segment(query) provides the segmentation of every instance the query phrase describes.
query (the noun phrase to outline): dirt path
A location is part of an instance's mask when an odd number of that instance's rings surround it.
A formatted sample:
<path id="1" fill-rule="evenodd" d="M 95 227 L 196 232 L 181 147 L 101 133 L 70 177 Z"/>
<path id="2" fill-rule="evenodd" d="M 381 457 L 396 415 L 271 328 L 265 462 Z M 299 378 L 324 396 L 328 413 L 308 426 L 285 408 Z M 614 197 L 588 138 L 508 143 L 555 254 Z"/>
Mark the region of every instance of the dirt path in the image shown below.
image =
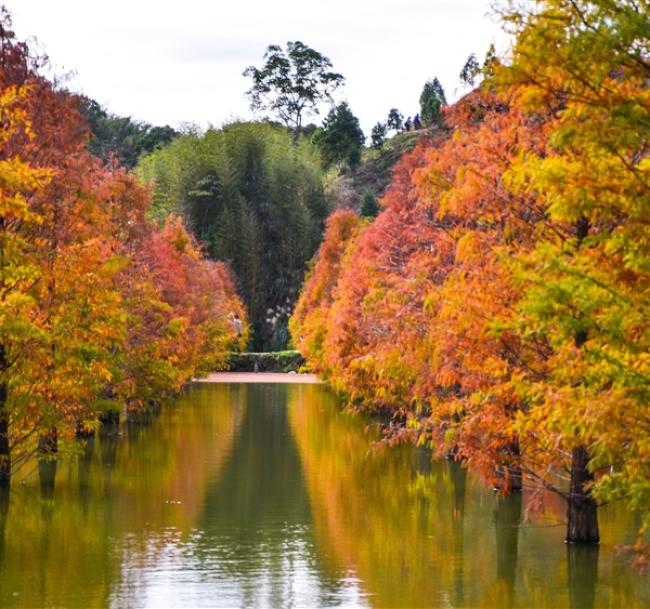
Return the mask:
<path id="1" fill-rule="evenodd" d="M 284 383 L 299 384 L 312 384 L 321 382 L 316 375 L 310 374 L 282 373 L 269 372 L 265 373 L 237 372 L 219 372 L 210 374 L 206 377 L 194 380 L 197 382 L 206 383 L 265 383 L 280 384 Z"/>

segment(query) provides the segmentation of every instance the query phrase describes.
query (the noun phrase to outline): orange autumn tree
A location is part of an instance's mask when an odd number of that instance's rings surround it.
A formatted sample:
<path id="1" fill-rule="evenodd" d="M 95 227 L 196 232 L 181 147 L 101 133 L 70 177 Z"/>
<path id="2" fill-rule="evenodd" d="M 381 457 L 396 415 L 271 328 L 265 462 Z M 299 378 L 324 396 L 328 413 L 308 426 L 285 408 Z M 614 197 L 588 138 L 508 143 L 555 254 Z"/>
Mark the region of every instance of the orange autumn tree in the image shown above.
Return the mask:
<path id="1" fill-rule="evenodd" d="M 11 152 L 13 138 L 18 135 L 32 137 L 25 113 L 19 104 L 23 101 L 28 91 L 11 86 L 4 89 L 0 95 L 0 116 L 2 120 L 2 129 L 0 133 L 0 485 L 8 484 L 11 473 L 10 455 L 12 439 L 9 434 L 10 423 L 17 415 L 38 420 L 39 413 L 30 411 L 21 404 L 12 404 L 11 399 L 15 378 L 27 365 L 29 346 L 39 330 L 34 321 L 36 308 L 32 291 L 39 278 L 39 270 L 32 255 L 28 234 L 42 222 L 41 217 L 29 209 L 27 196 L 43 188 L 49 177 L 48 173 L 33 168 Z"/>
<path id="2" fill-rule="evenodd" d="M 516 299 L 516 291 L 508 283 L 509 273 L 499 262 L 504 253 L 496 248 L 518 249 L 531 242 L 535 224 L 544 217 L 531 198 L 517 198 L 510 194 L 500 178 L 520 148 L 531 150 L 544 142 L 541 117 L 510 112 L 506 102 L 487 92 L 475 93 L 456 105 L 447 115 L 447 123 L 457 133 L 447 141 L 424 150 L 416 169 L 405 159 L 384 202 L 386 211 L 360 236 L 337 287 L 338 301 L 333 304 L 331 337 L 342 334 L 329 353 L 339 384 L 375 407 L 386 407 L 408 423 L 422 439 L 430 433 L 441 452 L 460 452 L 469 465 L 480 467 L 489 479 L 519 468 L 518 439 L 508 427 L 517 411 L 518 397 L 510 384 L 514 372 L 534 358 L 512 334 L 496 336 L 492 323 L 495 316 L 506 314 Z M 348 361 L 341 361 L 342 347 L 350 347 Z M 519 480 L 500 481 L 506 486 L 519 485 Z M 354 337 L 346 327 L 354 328 Z"/>
<path id="3" fill-rule="evenodd" d="M 298 301 L 289 322 L 289 328 L 295 345 L 309 361 L 313 370 L 317 372 L 327 372 L 323 359 L 323 344 L 330 326 L 329 314 L 341 268 L 341 261 L 349 244 L 354 241 L 361 227 L 359 217 L 351 210 L 341 210 L 332 214 L 328 220 L 322 243 L 316 255 L 313 267 L 306 279 Z"/>
<path id="4" fill-rule="evenodd" d="M 454 336 L 465 339 L 446 357 L 457 366 L 460 398 L 453 414 L 459 417 L 452 436 L 467 459 L 500 467 L 499 453 L 505 452 L 530 478 L 562 495 L 568 503 L 567 542 L 598 542 L 597 499 L 625 498 L 642 509 L 648 506 L 648 464 L 646 339 L 647 279 L 643 270 L 647 262 L 646 191 L 643 178 L 648 139 L 647 50 L 647 21 L 634 3 L 619 6 L 598 2 L 542 2 L 530 13 L 509 15 L 521 27 L 513 66 L 497 71 L 508 82 L 500 101 L 510 106 L 507 128 L 517 130 L 507 147 L 494 155 L 465 134 L 459 137 L 485 167 L 477 175 L 488 178 L 491 171 L 499 188 L 490 193 L 487 181 L 478 191 L 483 205 L 502 201 L 502 241 L 484 241 L 489 231 L 476 231 L 500 218 L 496 208 L 488 215 L 471 207 L 476 188 L 462 188 L 463 175 L 477 167 L 469 158 L 459 163 L 453 188 L 440 201 L 476 224 L 459 239 L 456 258 L 469 263 L 445 280 L 445 288 L 434 300 L 445 314 L 431 330 L 438 351 Z M 565 471 L 570 480 L 569 489 L 560 489 L 557 474 Z M 527 117 L 528 128 L 517 127 L 517 116 Z M 433 191 L 439 182 L 439 170 L 434 168 Z M 433 411 L 433 426 L 440 420 Z"/>
<path id="5" fill-rule="evenodd" d="M 382 203 L 385 210 L 347 249 L 327 320 L 329 327 L 324 343 L 325 372 L 335 385 L 363 407 L 390 412 L 397 425 L 391 429 L 395 439 L 405 435 L 434 445 L 441 454 L 453 454 L 505 490 L 521 489 L 522 466 L 533 476 L 539 465 L 536 454 L 521 446 L 515 424 L 523 404 L 516 387 L 522 373 L 532 371 L 543 377 L 548 348 L 543 342 L 526 344 L 516 332 L 502 330 L 504 321 L 512 317 L 521 294 L 505 261 L 510 255 L 533 247 L 539 225 L 546 225 L 546 216 L 534 196 L 513 194 L 502 177 L 522 153 L 543 154 L 546 143 L 546 117 L 510 107 L 510 99 L 485 90 L 473 93 L 447 111 L 446 123 L 454 133 L 448 140 L 424 143 L 395 169 L 394 181 Z"/>
<path id="6" fill-rule="evenodd" d="M 510 490 L 521 490 L 521 465 L 527 458 L 511 425 L 521 408 L 521 400 L 512 384 L 522 371 L 540 367 L 539 346 L 527 346 L 514 332 L 499 332 L 494 322 L 509 317 L 518 298 L 518 292 L 503 261 L 514 253 L 531 247 L 537 226 L 544 222 L 544 214 L 533 197 L 516 196 L 509 192 L 502 177 L 520 151 L 543 152 L 545 142 L 543 117 L 511 110 L 508 97 L 499 97 L 485 89 L 467 97 L 449 111 L 448 120 L 458 131 L 443 147 L 430 151 L 428 162 L 415 178 L 416 187 L 452 240 L 453 259 L 443 280 L 429 286 L 424 305 L 428 315 L 423 358 L 429 361 L 428 371 L 416 382 L 415 390 L 421 402 L 429 405 L 428 415 L 415 425 L 427 431 L 443 451 L 461 455 L 468 466 L 479 469 L 492 484 Z"/>
<path id="7" fill-rule="evenodd" d="M 512 66 L 495 70 L 506 85 L 494 94 L 490 83 L 446 111 L 446 123 L 453 133 L 449 139 L 404 158 L 383 204 L 385 211 L 348 247 L 327 319 L 330 325 L 324 344 L 325 371 L 350 398 L 366 408 L 389 410 L 402 429 L 410 428 L 445 452 L 451 451 L 505 489 L 520 485 L 521 475 L 563 496 L 568 504 L 567 541 L 597 542 L 596 498 L 624 498 L 641 509 L 650 504 L 648 481 L 647 260 L 648 40 L 646 3 L 549 1 L 508 14 L 519 34 Z M 570 489 L 562 489 L 557 478 L 564 470 L 571 479 Z"/>
<path id="8" fill-rule="evenodd" d="M 101 185 L 106 176 L 101 164 L 86 151 L 87 130 L 76 107 L 76 100 L 37 74 L 41 61 L 31 56 L 27 46 L 15 40 L 6 13 L 0 29 L 2 56 L 0 64 L 1 88 L 24 87 L 27 93 L 20 102 L 32 134 L 21 133 L 11 140 L 12 152 L 27 160 L 33 166 L 48 171 L 51 178 L 46 185 L 30 194 L 27 203 L 40 220 L 25 236 L 38 278 L 23 293 L 33 301 L 32 321 L 36 330 L 20 351 L 21 367 L 14 369 L 9 382 L 9 399 L 13 415 L 9 443 L 14 465 L 18 466 L 31 451 L 37 438 L 49 440 L 41 445 L 52 451 L 57 449 L 57 436 L 61 431 L 71 435 L 86 410 L 92 410 L 98 392 L 110 376 L 109 363 L 124 334 L 117 287 L 113 282 L 120 262 L 116 257 L 109 210 L 101 198 Z"/>
<path id="9" fill-rule="evenodd" d="M 244 312 L 226 268 L 206 262 L 180 225 L 160 230 L 144 218 L 150 195 L 135 179 L 116 167 L 105 166 L 85 149 L 90 132 L 77 109 L 78 100 L 39 75 L 40 59 L 32 57 L 26 45 L 15 40 L 6 12 L 0 25 L 0 92 L 3 102 L 2 152 L 5 172 L 2 195 L 6 205 L 0 237 L 5 245 L 4 275 L 6 306 L 3 316 L 0 426 L 1 484 L 6 485 L 32 451 L 57 452 L 59 438 L 71 438 L 79 428 L 93 429 L 103 409 L 120 410 L 124 400 L 133 408 L 172 393 L 195 374 L 222 363 L 225 352 L 236 338 L 227 316 L 230 311 Z"/>
<path id="10" fill-rule="evenodd" d="M 490 479 L 508 487 L 520 487 L 522 467 L 530 478 L 561 493 L 571 505 L 571 497 L 559 489 L 556 478 L 541 475 L 549 466 L 571 469 L 564 453 L 520 437 L 520 417 L 529 411 L 527 396 L 521 391 L 523 378 L 542 384 L 548 380 L 548 362 L 554 355 L 552 345 L 542 336 L 528 336 L 511 323 L 518 313 L 523 291 L 507 259 L 511 256 L 533 251 L 541 234 L 560 233 L 564 223 L 548 217 L 537 194 L 513 191 L 504 177 L 524 155 L 544 156 L 552 123 L 544 115 L 509 106 L 513 100 L 484 93 L 469 97 L 450 112 L 447 123 L 458 132 L 440 147 L 432 147 L 424 168 L 406 173 L 400 189 L 398 171 L 395 184 L 384 201 L 386 211 L 356 240 L 344 264 L 330 315 L 331 326 L 325 342 L 328 370 L 338 386 L 369 408 L 388 408 L 396 417 L 409 420 L 421 439 L 430 437 L 443 452 L 454 450 L 469 466 L 478 468 Z"/>
<path id="11" fill-rule="evenodd" d="M 450 280 L 454 286 L 448 291 L 461 294 L 458 280 L 476 266 L 471 247 L 480 248 L 481 238 L 490 247 L 502 239 L 522 239 L 522 228 L 513 219 L 506 224 L 503 220 L 513 212 L 505 188 L 499 185 L 499 175 L 508 164 L 509 147 L 520 138 L 525 146 L 521 125 L 507 114 L 507 105 L 486 94 L 475 94 L 456 107 L 447 117 L 447 123 L 460 134 L 447 141 L 422 146 L 410 156 L 405 157 L 395 174 L 394 181 L 383 202 L 385 210 L 358 238 L 345 258 L 328 321 L 330 326 L 325 343 L 330 373 L 342 388 L 379 408 L 386 407 L 420 418 L 430 413 L 432 397 L 438 396 L 450 415 L 459 410 L 458 400 L 487 379 L 477 379 L 478 365 L 472 364 L 473 381 L 469 374 L 470 362 L 462 362 L 469 339 L 460 329 L 450 332 L 454 323 L 462 327 L 463 322 L 451 319 L 448 309 L 440 313 L 435 303 L 436 296 Z M 463 291 L 463 300 L 470 303 L 476 289 L 475 285 Z M 481 362 L 486 351 L 494 352 L 496 346 L 490 343 L 476 360 Z M 487 340 L 487 331 L 477 332 L 474 341 Z M 466 201 L 466 206 L 453 208 L 454 198 Z M 503 292 L 498 283 L 493 292 L 495 298 Z M 530 214 L 530 201 L 526 201 L 527 208 L 520 215 Z M 485 285 L 495 280 L 491 271 Z M 437 328 L 442 336 L 433 336 Z"/>
<path id="12" fill-rule="evenodd" d="M 40 409 L 47 415 L 43 422 L 51 428 L 73 429 L 77 422 L 92 415 L 97 397 L 111 378 L 114 356 L 123 347 L 126 336 L 125 316 L 117 276 L 125 261 L 119 254 L 115 214 L 103 196 L 106 181 L 113 179 L 85 150 L 85 138 L 75 138 L 57 147 L 57 155 L 44 150 L 44 155 L 55 173 L 52 182 L 31 200 L 32 206 L 39 209 L 44 221 L 38 236 L 39 256 L 43 274 L 38 293 L 40 322 L 45 333 L 39 354 L 40 360 L 31 369 L 38 391 L 30 390 L 31 397 L 41 400 Z"/>
<path id="13" fill-rule="evenodd" d="M 124 271 L 125 285 L 123 293 L 129 318 L 128 345 L 123 355 L 123 366 L 121 382 L 117 390 L 131 407 L 146 405 L 176 391 L 193 376 L 224 366 L 226 353 L 235 341 L 245 342 L 246 336 L 236 338 L 230 319 L 231 313 L 237 313 L 242 320 L 246 319 L 244 307 L 236 293 L 231 275 L 222 263 L 216 263 L 203 258 L 199 249 L 178 218 L 171 217 L 161 230 L 148 224 L 130 253 L 131 263 Z M 137 279 L 146 278 L 144 282 Z"/>
<path id="14" fill-rule="evenodd" d="M 439 261 L 438 269 L 444 267 L 449 256 L 445 234 L 436 234 L 427 209 L 420 206 L 417 194 L 411 187 L 412 173 L 424 163 L 427 144 L 422 144 L 401 161 L 394 174 L 394 180 L 382 203 L 385 209 L 358 237 L 345 256 L 329 319 L 330 328 L 324 343 L 325 361 L 334 383 L 355 401 L 365 402 L 366 406 L 377 410 L 396 409 L 399 417 L 407 411 L 413 398 L 411 389 L 422 363 L 413 347 L 422 333 L 424 286 L 438 278 L 413 268 L 412 274 L 408 268 L 409 261 L 431 256 Z"/>

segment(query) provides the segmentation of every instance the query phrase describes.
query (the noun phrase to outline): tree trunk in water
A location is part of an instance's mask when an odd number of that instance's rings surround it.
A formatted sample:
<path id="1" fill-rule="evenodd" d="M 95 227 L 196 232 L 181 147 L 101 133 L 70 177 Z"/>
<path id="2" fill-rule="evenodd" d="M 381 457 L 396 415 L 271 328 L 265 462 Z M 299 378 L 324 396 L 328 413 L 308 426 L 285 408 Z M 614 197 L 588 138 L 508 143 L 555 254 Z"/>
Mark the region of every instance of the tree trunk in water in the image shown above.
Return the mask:
<path id="1" fill-rule="evenodd" d="M 523 477 L 520 465 L 520 449 L 518 439 L 515 439 L 506 445 L 502 452 L 505 458 L 505 464 L 497 466 L 496 474 L 496 478 L 494 482 L 494 491 L 504 491 L 504 494 L 517 493 L 521 492 L 523 487 L 522 481 Z"/>
<path id="2" fill-rule="evenodd" d="M 511 493 L 518 493 L 522 492 L 523 485 L 522 480 L 522 473 L 521 468 L 517 466 L 513 466 L 508 468 L 507 474 L 508 478 L 508 488 Z"/>
<path id="3" fill-rule="evenodd" d="M 42 499 L 52 499 L 54 494 L 54 489 L 57 466 L 56 455 L 58 451 L 58 433 L 56 427 L 52 427 L 51 429 L 40 436 L 38 444 L 38 461 L 39 476 L 41 495 Z"/>
<path id="4" fill-rule="evenodd" d="M 457 445 L 454 445 L 445 455 L 445 459 L 453 461 L 457 459 L 459 455 L 459 450 Z M 452 419 L 457 425 L 460 421 L 460 416 L 456 411 L 452 416 Z"/>
<path id="5" fill-rule="evenodd" d="M 9 444 L 8 423 L 8 419 L 4 404 L 0 404 L 0 487 L 7 487 L 10 485 L 11 473 L 10 448 Z M 0 387 L 0 400 L 2 400 L 2 393 L 6 392 L 5 387 Z"/>
<path id="6" fill-rule="evenodd" d="M 119 425 L 119 412 L 114 410 L 110 410 L 108 411 L 100 412 L 98 415 L 98 419 L 103 426 L 114 426 Z"/>
<path id="7" fill-rule="evenodd" d="M 0 487 L 0 563 L 1 565 L 5 558 L 5 545 L 7 522 L 8 517 L 10 489 Z"/>
<path id="8" fill-rule="evenodd" d="M 0 383 L 0 487 L 6 487 L 10 486 L 11 470 L 8 416 L 7 408 L 8 390 L 6 382 Z M 0 345 L 0 371 L 5 372 L 6 368 L 6 363 L 4 347 Z"/>
<path id="9" fill-rule="evenodd" d="M 597 505 L 591 494 L 590 485 L 593 481 L 593 476 L 588 470 L 590 456 L 586 447 L 582 445 L 573 449 L 572 456 L 571 480 L 568 511 L 568 519 L 566 543 L 595 544 L 599 543 L 599 533 L 597 515 Z M 587 238 L 590 228 L 590 221 L 583 215 L 578 221 L 576 227 L 576 235 L 579 245 Z M 574 342 L 577 349 L 581 349 L 588 340 L 588 331 L 583 327 L 577 331 L 574 337 Z"/>
<path id="10" fill-rule="evenodd" d="M 457 460 L 459 456 L 459 449 L 457 445 L 455 445 L 445 454 L 445 458 L 449 460 Z M 455 424 L 459 424 L 461 420 L 461 416 L 459 412 L 453 412 L 452 419 Z M 460 396 L 461 392 L 460 384 L 456 382 L 452 390 L 454 395 Z"/>
<path id="11" fill-rule="evenodd" d="M 596 503 L 591 494 L 589 486 L 593 481 L 593 475 L 588 471 L 589 457 L 588 450 L 583 445 L 572 450 L 572 460 L 571 481 L 568 508 L 568 519 L 566 543 L 599 544 L 599 534 Z"/>

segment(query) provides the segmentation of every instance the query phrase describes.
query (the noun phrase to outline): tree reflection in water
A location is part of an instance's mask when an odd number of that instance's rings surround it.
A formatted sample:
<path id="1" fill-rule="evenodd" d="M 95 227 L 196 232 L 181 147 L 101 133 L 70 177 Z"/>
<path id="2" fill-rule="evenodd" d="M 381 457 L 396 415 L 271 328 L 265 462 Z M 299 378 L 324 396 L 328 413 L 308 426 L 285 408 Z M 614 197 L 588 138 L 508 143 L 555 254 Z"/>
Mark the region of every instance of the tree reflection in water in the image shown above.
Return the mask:
<path id="1" fill-rule="evenodd" d="M 635 531 L 635 519 L 620 506 L 608 506 L 601 511 L 603 541 L 600 548 L 564 547 L 561 505 L 553 520 L 525 520 L 528 494 L 500 497 L 455 462 L 432 461 L 430 451 L 406 446 L 388 448 L 377 444 L 378 430 L 369 420 L 341 412 L 334 396 L 322 386 L 203 386 L 194 388 L 158 415 L 101 432 L 85 442 L 77 461 L 42 462 L 57 465 L 0 495 L 0 606 L 233 606 L 532 607 L 642 607 L 650 605 L 650 583 L 632 572 L 612 548 Z"/>

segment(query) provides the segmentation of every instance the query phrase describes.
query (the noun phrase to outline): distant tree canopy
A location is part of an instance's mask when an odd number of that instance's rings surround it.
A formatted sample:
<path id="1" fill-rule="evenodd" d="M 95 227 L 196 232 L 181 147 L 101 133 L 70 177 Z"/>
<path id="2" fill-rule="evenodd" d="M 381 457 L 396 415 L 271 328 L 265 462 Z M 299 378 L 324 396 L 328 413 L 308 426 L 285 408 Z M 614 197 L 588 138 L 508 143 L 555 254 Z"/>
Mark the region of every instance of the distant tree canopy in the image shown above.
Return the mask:
<path id="1" fill-rule="evenodd" d="M 370 190 L 366 189 L 363 197 L 361 207 L 359 213 L 360 217 L 370 218 L 374 218 L 378 215 L 381 210 L 376 197 Z"/>
<path id="2" fill-rule="evenodd" d="M 382 146 L 386 139 L 388 129 L 386 123 L 378 122 L 373 127 L 371 133 L 371 140 L 372 146 L 377 147 Z"/>
<path id="3" fill-rule="evenodd" d="M 303 278 L 307 263 L 319 244 L 328 208 L 323 194 L 321 160 L 311 144 L 303 138 L 296 141 L 285 128 L 264 123 L 238 123 L 201 135 L 185 135 L 143 159 L 136 170 L 142 179 L 154 182 L 152 213 L 160 221 L 173 212 L 182 214 L 187 224 L 212 258 L 228 262 L 235 275 L 239 290 L 248 307 L 253 331 L 253 349 L 272 350 L 285 347 L 287 340 L 286 321 Z"/>
<path id="4" fill-rule="evenodd" d="M 92 138 L 88 145 L 89 150 L 106 162 L 115 154 L 122 165 L 128 168 L 133 168 L 141 156 L 171 142 L 179 133 L 170 126 L 152 126 L 146 123 L 133 120 L 129 117 L 121 117 L 110 113 L 94 100 L 82 97 L 79 110 L 85 116 L 92 133 Z"/>
<path id="5" fill-rule="evenodd" d="M 469 56 L 459 75 L 460 80 L 465 84 L 472 87 L 476 86 L 482 78 L 491 78 L 494 74 L 494 68 L 497 61 L 496 50 L 494 44 L 491 44 L 486 53 L 483 64 L 480 64 L 474 52 Z"/>
<path id="6" fill-rule="evenodd" d="M 401 112 L 396 108 L 391 108 L 389 112 L 386 124 L 388 128 L 394 130 L 398 132 L 402 130 L 404 118 Z"/>
<path id="7" fill-rule="evenodd" d="M 463 67 L 459 75 L 461 82 L 469 86 L 474 86 L 476 81 L 477 76 L 481 73 L 481 68 L 475 54 L 473 52 L 468 58 Z"/>
<path id="8" fill-rule="evenodd" d="M 323 122 L 322 128 L 315 133 L 314 140 L 321 149 L 324 159 L 328 164 L 337 163 L 341 164 L 346 163 L 350 169 L 354 170 L 358 165 L 361 159 L 361 152 L 365 142 L 365 138 L 358 119 L 349 108 L 347 102 L 343 102 L 330 110 Z"/>
<path id="9" fill-rule="evenodd" d="M 420 98 L 420 116 L 423 122 L 427 125 L 442 125 L 442 119 L 441 108 L 447 104 L 443 87 L 437 78 L 425 83 Z"/>
<path id="10" fill-rule="evenodd" d="M 300 41 L 287 42 L 286 51 L 277 45 L 270 45 L 264 55 L 265 64 L 260 68 L 251 65 L 244 70 L 243 75 L 251 78 L 253 83 L 247 94 L 250 100 L 251 110 L 268 110 L 277 116 L 287 127 L 301 131 L 303 116 L 317 114 L 319 104 L 325 101 L 332 101 L 333 92 L 344 83 L 344 76 L 331 70 L 332 65 L 329 59 Z"/>

